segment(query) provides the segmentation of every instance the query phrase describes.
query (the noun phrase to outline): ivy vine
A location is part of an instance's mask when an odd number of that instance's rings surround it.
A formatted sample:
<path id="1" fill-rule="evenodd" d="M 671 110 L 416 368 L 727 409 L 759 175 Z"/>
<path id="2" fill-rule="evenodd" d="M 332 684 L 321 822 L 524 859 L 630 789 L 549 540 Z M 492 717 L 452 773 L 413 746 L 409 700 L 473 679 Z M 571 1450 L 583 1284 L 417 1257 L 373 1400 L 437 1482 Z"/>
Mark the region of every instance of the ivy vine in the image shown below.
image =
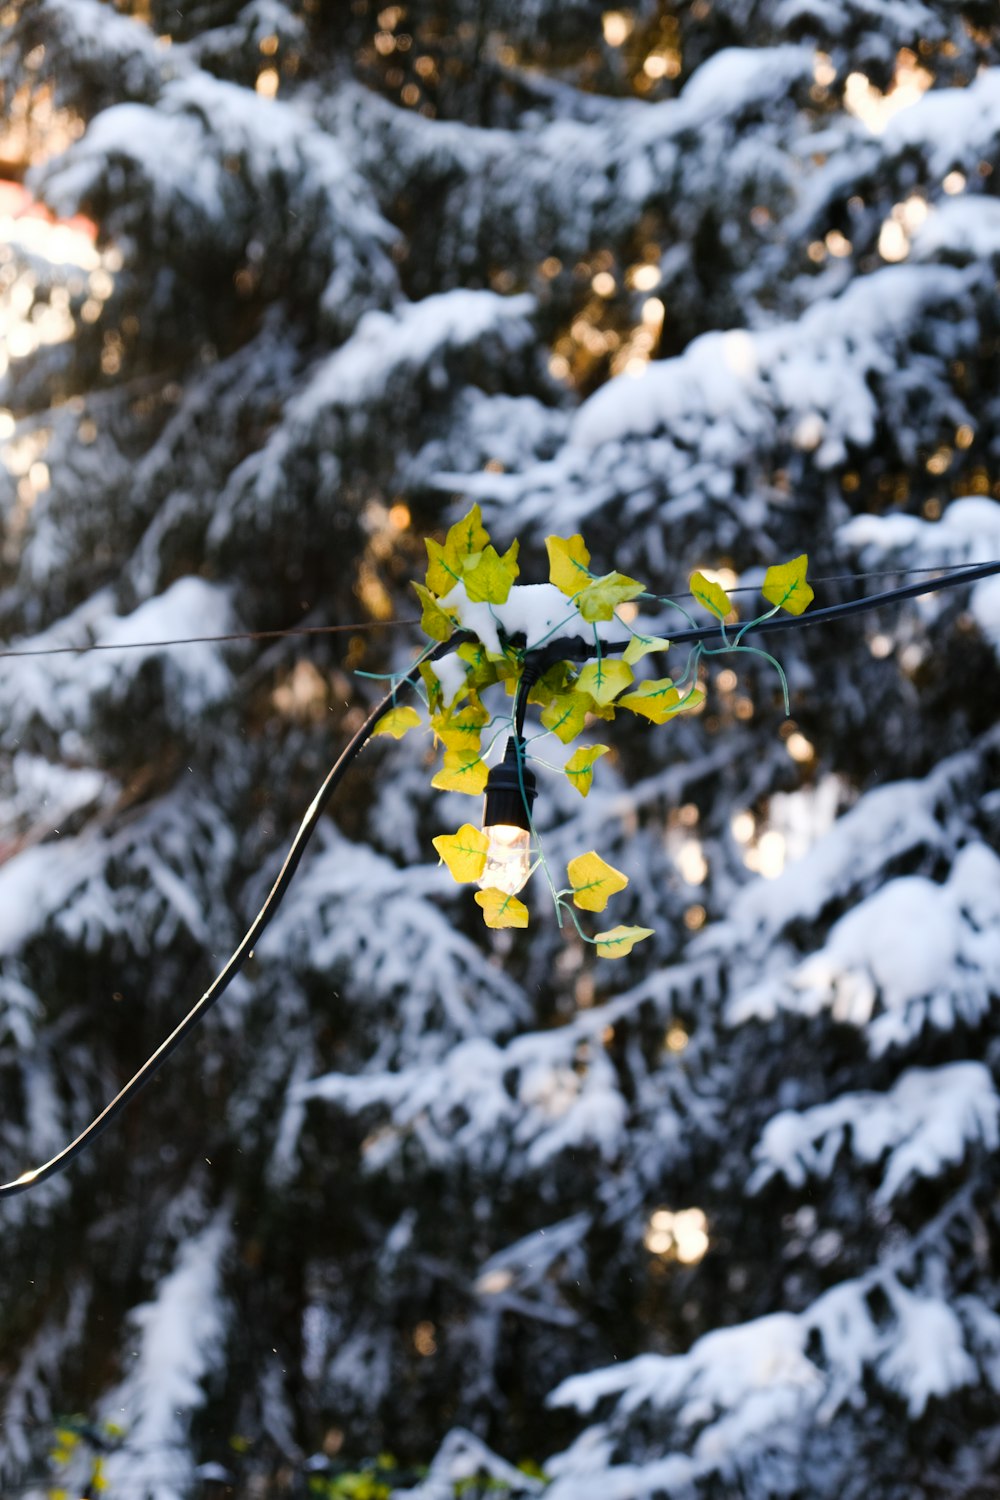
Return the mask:
<path id="1" fill-rule="evenodd" d="M 770 608 L 743 623 L 724 587 L 697 571 L 690 578 L 691 596 L 719 622 L 719 645 L 711 647 L 700 641 L 691 648 L 681 677 L 636 678 L 634 667 L 647 656 L 667 652 L 670 639 L 644 632 L 621 609 L 640 600 L 675 609 L 693 626 L 692 616 L 674 600 L 650 592 L 642 582 L 616 571 L 597 576 L 590 568 L 591 555 L 581 535 L 546 537 L 549 584 L 520 586 L 517 540 L 501 555 L 491 541 L 477 504 L 449 530 L 443 543 L 427 537 L 428 567 L 425 582 L 412 584 L 422 605 L 421 627 L 435 649 L 435 661 L 421 659 L 419 669 L 427 726 L 444 757 L 430 784 L 437 789 L 479 796 L 485 791 L 492 747 L 504 733 L 514 737 L 521 774 L 529 759 L 563 775 L 583 798 L 592 787 L 597 763 L 611 748 L 601 743 L 579 746 L 560 768 L 540 759 L 535 746 L 548 735 L 568 746 L 596 723 L 612 721 L 623 710 L 659 726 L 702 705 L 705 695 L 698 679 L 701 657 L 736 652 L 764 656 L 778 671 L 788 713 L 788 689 L 784 671 L 772 655 L 742 641 L 748 631 L 781 610 L 800 616 L 815 596 L 806 579 L 807 555 L 768 568 L 761 591 Z M 555 881 L 524 798 L 535 864 L 545 875 L 561 927 L 568 916 L 582 939 L 602 957 L 621 958 L 653 929 L 621 925 L 590 935 L 583 930 L 576 912 L 602 913 L 611 897 L 626 887 L 628 878 L 591 850 L 568 861 L 566 886 Z M 433 846 L 457 882 L 476 883 L 484 876 L 489 838 L 483 830 L 465 822 L 455 833 L 436 836 Z M 475 895 L 488 928 L 526 928 L 529 908 L 515 896 L 489 887 Z M 416 707 L 396 705 L 373 732 L 399 738 L 425 722 Z M 522 740 L 516 706 L 527 687 L 525 703 L 538 707 L 541 730 Z M 557 658 L 561 640 L 585 645 L 586 660 Z M 490 705 L 495 688 L 502 688 L 514 704 L 503 711 Z M 545 669 L 529 676 L 525 669 L 544 651 Z M 438 647 L 458 636 L 455 652 L 442 655 Z"/>

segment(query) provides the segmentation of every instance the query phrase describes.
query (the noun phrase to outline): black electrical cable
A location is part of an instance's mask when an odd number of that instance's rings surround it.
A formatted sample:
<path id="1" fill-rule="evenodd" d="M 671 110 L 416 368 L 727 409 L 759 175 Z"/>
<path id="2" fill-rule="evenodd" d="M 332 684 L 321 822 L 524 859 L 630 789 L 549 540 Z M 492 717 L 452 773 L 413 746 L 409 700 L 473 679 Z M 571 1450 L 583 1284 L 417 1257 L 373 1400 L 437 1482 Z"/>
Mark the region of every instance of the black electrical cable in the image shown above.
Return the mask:
<path id="1" fill-rule="evenodd" d="M 417 618 L 395 618 L 333 625 L 302 626 L 252 631 L 243 631 L 146 641 L 91 642 L 86 644 L 31 648 L 13 648 L 0 650 L 0 660 L 45 657 L 59 655 L 84 656 L 95 652 L 166 649 L 206 643 L 215 644 L 242 641 L 263 641 L 299 637 L 319 636 L 403 628 L 419 624 Z M 943 564 L 913 568 L 893 568 L 874 571 L 815 577 L 811 581 L 818 585 L 858 583 L 868 579 L 941 573 Z M 727 590 L 730 595 L 760 592 L 755 585 L 738 585 Z M 689 590 L 671 595 L 672 601 L 695 597 Z"/>
<path id="2" fill-rule="evenodd" d="M 796 616 L 786 615 L 771 616 L 742 628 L 746 635 L 785 630 L 843 619 L 884 605 L 955 587 L 1000 573 L 1000 560 L 985 563 L 968 565 L 930 580 L 911 584 L 860 599 L 825 607 Z M 718 622 L 709 626 L 692 628 L 670 633 L 671 644 L 702 641 L 717 636 L 719 631 Z"/>
<path id="3" fill-rule="evenodd" d="M 374 708 L 331 769 L 304 816 L 274 885 L 243 939 L 221 972 L 185 1017 L 118 1094 L 78 1137 L 49 1161 L 0 1187 L 0 1198 L 24 1192 L 61 1171 L 110 1125 L 127 1104 L 141 1091 L 224 992 L 245 964 L 288 889 L 308 842 L 336 788 L 381 719 L 395 706 L 399 690 L 418 681 L 420 664 L 439 658 L 474 637 L 464 630 L 427 651 Z M 1000 573 L 1000 561 L 968 566 L 926 581 L 797 616 L 774 616 L 742 627 L 745 635 L 788 629 L 842 619 L 890 603 L 976 581 Z M 595 655 L 595 642 L 577 638 L 554 640 L 541 650 L 526 652 L 525 667 L 534 682 L 550 663 L 562 660 L 586 660 Z M 695 642 L 717 637 L 720 627 L 717 623 L 673 633 L 671 643 Z M 528 694 L 522 681 L 514 711 L 522 726 Z M 628 642 L 601 642 L 612 651 L 623 649 Z"/>
<path id="4" fill-rule="evenodd" d="M 348 769 L 380 721 L 395 705 L 400 688 L 416 684 L 421 663 L 436 659 L 467 638 L 464 633 L 430 649 L 369 714 L 329 772 L 303 818 L 280 871 L 264 903 L 235 952 L 196 1004 L 109 1104 L 71 1143 L 47 1162 L 0 1187 L 0 1198 L 18 1194 L 42 1183 L 66 1167 L 109 1126 L 131 1100 L 149 1083 L 158 1071 L 221 996 L 246 962 L 284 897 L 322 813 Z"/>

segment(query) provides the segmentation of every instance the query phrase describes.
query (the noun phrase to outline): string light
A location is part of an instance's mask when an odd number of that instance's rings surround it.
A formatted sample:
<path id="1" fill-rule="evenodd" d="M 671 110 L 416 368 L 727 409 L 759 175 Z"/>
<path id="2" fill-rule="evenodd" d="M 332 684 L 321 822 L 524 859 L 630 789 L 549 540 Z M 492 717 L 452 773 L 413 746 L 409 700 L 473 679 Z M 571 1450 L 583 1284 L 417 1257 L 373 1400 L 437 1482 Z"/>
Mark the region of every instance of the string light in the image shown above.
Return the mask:
<path id="1" fill-rule="evenodd" d="M 421 667 L 438 659 L 471 638 L 468 632 L 459 631 L 447 640 L 430 645 L 368 715 L 331 769 L 304 816 L 274 885 L 236 950 L 201 998 L 118 1094 L 72 1142 L 45 1163 L 0 1186 L 0 1199 L 27 1191 L 61 1171 L 112 1123 L 134 1096 L 141 1091 L 218 1000 L 239 973 L 280 905 L 322 814 L 350 766 L 382 720 L 396 707 L 399 692 L 418 683 Z M 784 620 L 769 616 L 744 629 L 755 633 L 832 621 L 891 602 L 939 590 L 1000 573 L 1000 561 L 963 567 L 935 578 Z M 592 658 L 593 643 L 563 639 L 534 652 L 524 666 L 515 702 L 514 735 L 506 753 L 513 754 L 525 823 L 531 833 L 529 786 L 520 748 L 529 689 L 553 661 Z M 701 641 L 716 634 L 718 621 L 673 634 L 674 642 Z M 609 649 L 619 649 L 622 643 L 607 642 Z M 312 630 L 348 627 L 305 627 Z"/>

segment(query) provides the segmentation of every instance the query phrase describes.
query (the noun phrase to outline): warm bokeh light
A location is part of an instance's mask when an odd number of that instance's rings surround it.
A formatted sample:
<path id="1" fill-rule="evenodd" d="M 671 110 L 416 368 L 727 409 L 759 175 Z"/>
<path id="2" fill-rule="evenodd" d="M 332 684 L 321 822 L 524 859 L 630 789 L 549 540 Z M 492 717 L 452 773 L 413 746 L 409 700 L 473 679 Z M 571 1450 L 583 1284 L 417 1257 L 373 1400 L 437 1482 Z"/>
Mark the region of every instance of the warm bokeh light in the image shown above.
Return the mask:
<path id="1" fill-rule="evenodd" d="M 696 1265 L 705 1255 L 709 1247 L 708 1222 L 706 1214 L 699 1207 L 675 1211 L 660 1207 L 651 1214 L 644 1237 L 645 1248 L 652 1254 L 677 1261 L 685 1265 Z"/>
<path id="2" fill-rule="evenodd" d="M 633 29 L 633 20 L 630 14 L 620 11 L 610 11 L 605 13 L 602 19 L 602 29 L 605 42 L 612 47 L 619 47 L 627 40 Z"/>
<path id="3" fill-rule="evenodd" d="M 933 75 L 925 68 L 919 65 L 913 52 L 902 48 L 897 55 L 896 68 L 889 90 L 883 94 L 863 73 L 855 71 L 849 74 L 845 82 L 844 101 L 846 109 L 862 122 L 873 134 L 881 134 L 894 114 L 916 102 L 934 81 Z"/>

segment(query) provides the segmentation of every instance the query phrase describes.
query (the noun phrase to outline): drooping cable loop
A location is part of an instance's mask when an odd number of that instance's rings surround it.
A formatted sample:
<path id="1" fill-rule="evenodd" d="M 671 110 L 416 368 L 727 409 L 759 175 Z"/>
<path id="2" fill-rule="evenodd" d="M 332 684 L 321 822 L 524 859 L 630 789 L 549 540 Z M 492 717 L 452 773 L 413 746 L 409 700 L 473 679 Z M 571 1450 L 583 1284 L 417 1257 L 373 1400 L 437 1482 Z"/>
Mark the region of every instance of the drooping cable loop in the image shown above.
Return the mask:
<path id="1" fill-rule="evenodd" d="M 305 849 L 325 809 L 346 772 L 382 718 L 394 708 L 399 690 L 418 681 L 420 666 L 451 649 L 452 641 L 429 649 L 372 710 L 331 769 L 305 813 L 279 873 L 262 906 L 232 956 L 195 1005 L 102 1112 L 71 1143 L 45 1163 L 0 1186 L 0 1199 L 24 1192 L 60 1172 L 107 1129 L 127 1104 L 143 1089 L 227 989 L 242 968 L 278 909 L 302 858 Z"/>

